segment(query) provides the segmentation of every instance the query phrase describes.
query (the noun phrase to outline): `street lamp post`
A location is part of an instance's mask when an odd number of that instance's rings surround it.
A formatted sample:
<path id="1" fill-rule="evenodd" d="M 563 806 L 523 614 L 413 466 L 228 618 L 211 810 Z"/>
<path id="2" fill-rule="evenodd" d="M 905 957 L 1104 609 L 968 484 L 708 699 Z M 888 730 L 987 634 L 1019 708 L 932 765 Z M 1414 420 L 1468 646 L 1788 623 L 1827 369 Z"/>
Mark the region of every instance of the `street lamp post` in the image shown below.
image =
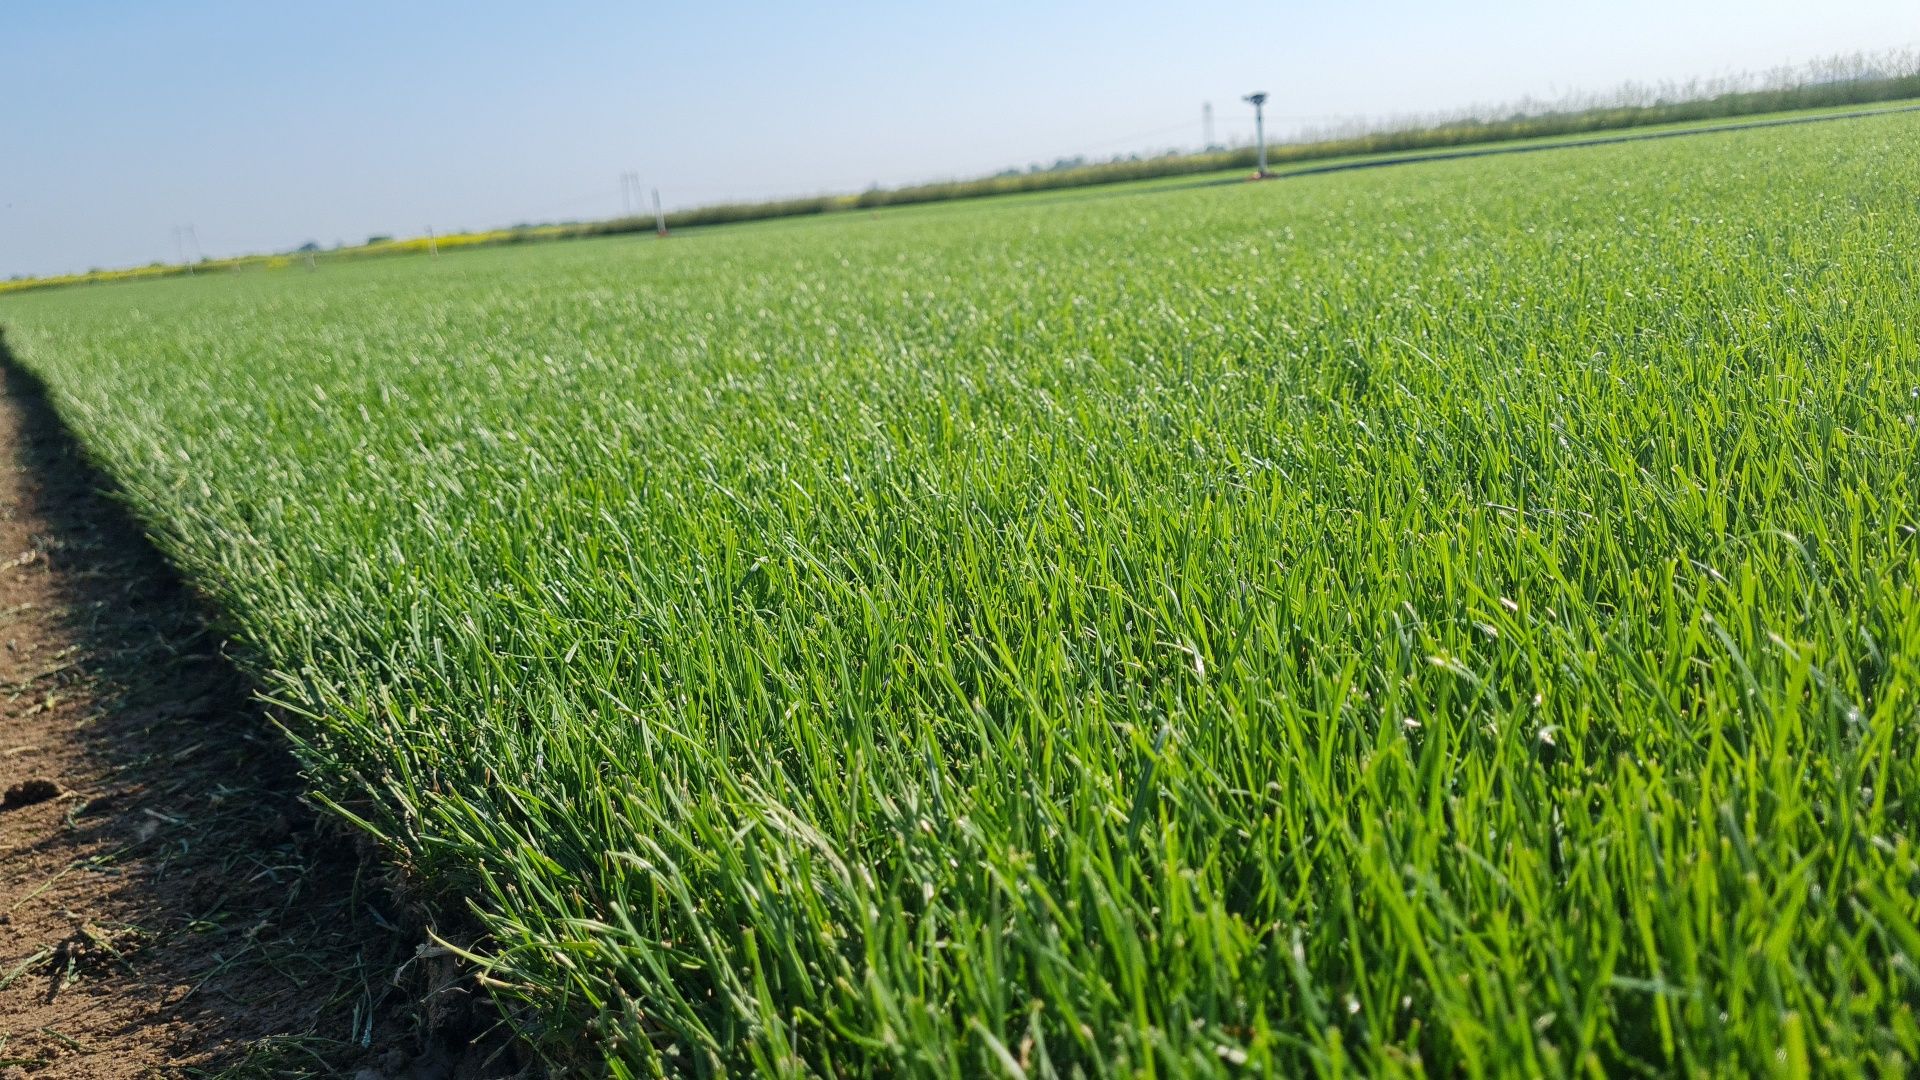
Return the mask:
<path id="1" fill-rule="evenodd" d="M 1258 147 L 1258 166 L 1256 177 L 1265 178 L 1269 175 L 1267 167 L 1267 153 L 1264 139 L 1263 106 L 1268 97 L 1267 92 L 1258 92 L 1244 96 L 1243 100 L 1254 105 L 1256 113 L 1256 139 Z"/>

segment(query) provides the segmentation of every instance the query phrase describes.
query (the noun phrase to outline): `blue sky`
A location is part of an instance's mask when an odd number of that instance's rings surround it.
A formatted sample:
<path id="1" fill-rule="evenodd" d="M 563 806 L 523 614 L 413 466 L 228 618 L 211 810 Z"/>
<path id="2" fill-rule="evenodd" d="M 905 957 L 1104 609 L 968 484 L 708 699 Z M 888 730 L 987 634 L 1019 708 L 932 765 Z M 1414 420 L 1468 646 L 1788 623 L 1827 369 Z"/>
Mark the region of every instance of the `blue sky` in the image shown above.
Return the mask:
<path id="1" fill-rule="evenodd" d="M 1911 0 L 1614 0 L 1610 3 L 1477 0 L 1327 4 L 1222 2 L 839 4 L 813 8 L 740 2 L 662 6 L 561 0 L 311 4 L 71 0 L 0 4 L 0 276 L 173 259 L 175 226 L 192 224 L 206 254 L 221 255 L 400 234 L 619 213 L 619 174 L 634 170 L 671 205 L 836 190 L 994 171 L 1005 166 L 1199 143 L 1201 102 L 1213 102 L 1220 138 L 1251 134 L 1242 92 L 1268 90 L 1281 117 L 1385 116 L 1765 68 L 1848 51 L 1920 46 L 1920 11 Z"/>

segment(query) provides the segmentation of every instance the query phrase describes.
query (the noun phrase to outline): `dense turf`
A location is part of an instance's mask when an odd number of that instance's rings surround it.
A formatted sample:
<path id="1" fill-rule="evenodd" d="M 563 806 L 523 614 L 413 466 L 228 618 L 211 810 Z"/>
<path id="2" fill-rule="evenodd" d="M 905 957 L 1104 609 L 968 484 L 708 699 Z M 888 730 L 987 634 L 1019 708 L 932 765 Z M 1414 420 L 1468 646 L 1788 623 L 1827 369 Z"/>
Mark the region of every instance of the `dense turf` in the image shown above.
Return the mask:
<path id="1" fill-rule="evenodd" d="M 1370 1072 L 1514 1074 L 1910 1067 L 1920 1059 L 1916 736 L 1919 732 L 1920 117 L 1904 116 L 1264 184 L 1008 202 L 275 274 L 43 293 L 0 303 L 12 342 L 176 556 L 227 614 L 303 739 L 322 791 L 385 836 L 426 885 L 485 914 L 494 984 L 555 1054 L 606 1056 L 617 1075 L 759 1069 L 854 1074 Z"/>

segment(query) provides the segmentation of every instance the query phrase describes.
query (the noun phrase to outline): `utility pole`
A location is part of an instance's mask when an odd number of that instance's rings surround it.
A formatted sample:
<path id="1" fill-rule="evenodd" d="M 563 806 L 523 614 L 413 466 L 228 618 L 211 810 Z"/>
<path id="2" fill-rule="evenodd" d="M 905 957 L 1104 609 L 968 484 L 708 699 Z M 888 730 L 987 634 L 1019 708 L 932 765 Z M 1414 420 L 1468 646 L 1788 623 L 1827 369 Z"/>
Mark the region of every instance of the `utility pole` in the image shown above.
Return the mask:
<path id="1" fill-rule="evenodd" d="M 1204 102 L 1202 112 L 1203 136 L 1203 150 L 1212 150 L 1215 144 L 1214 139 L 1213 110 L 1210 102 Z"/>
<path id="2" fill-rule="evenodd" d="M 667 235 L 668 231 L 657 188 L 653 188 L 652 193 L 652 199 L 656 219 L 657 235 L 663 237 Z"/>
<path id="3" fill-rule="evenodd" d="M 187 227 L 175 225 L 172 232 L 178 264 L 183 267 L 188 276 L 192 276 L 194 272 L 193 264 L 187 257 Z"/>
<path id="4" fill-rule="evenodd" d="M 633 192 L 631 181 L 632 174 L 624 172 L 620 176 L 620 185 L 623 217 L 629 217 L 633 215 L 632 196 Z"/>
<path id="5" fill-rule="evenodd" d="M 430 258 L 437 258 L 437 239 L 433 228 L 429 225 L 426 236 Z"/>
<path id="6" fill-rule="evenodd" d="M 1254 105 L 1256 112 L 1256 139 L 1258 147 L 1258 165 L 1256 178 L 1264 179 L 1268 177 L 1266 144 L 1264 140 L 1263 107 L 1268 97 L 1267 92 L 1257 92 L 1244 96 L 1243 100 Z"/>

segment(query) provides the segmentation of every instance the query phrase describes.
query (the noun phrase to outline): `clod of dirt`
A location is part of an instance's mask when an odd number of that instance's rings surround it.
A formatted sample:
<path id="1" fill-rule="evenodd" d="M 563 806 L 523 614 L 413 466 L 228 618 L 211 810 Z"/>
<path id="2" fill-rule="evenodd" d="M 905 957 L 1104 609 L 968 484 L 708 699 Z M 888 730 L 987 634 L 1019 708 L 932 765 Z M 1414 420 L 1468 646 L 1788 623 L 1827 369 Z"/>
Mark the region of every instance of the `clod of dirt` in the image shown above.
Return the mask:
<path id="1" fill-rule="evenodd" d="M 55 781 L 43 778 L 34 778 L 12 786 L 5 791 L 4 796 L 0 796 L 0 810 L 12 810 L 58 798 L 64 791 Z"/>

